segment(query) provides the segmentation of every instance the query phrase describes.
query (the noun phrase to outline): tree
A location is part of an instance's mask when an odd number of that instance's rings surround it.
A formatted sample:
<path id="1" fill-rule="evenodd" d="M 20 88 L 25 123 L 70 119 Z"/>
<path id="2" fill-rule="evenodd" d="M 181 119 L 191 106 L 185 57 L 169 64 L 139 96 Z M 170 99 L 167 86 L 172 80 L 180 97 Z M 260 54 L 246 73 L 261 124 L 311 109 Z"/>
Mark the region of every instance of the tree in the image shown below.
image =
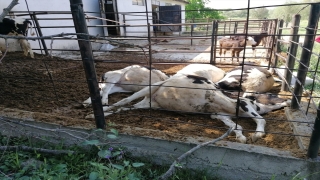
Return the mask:
<path id="1" fill-rule="evenodd" d="M 225 11 L 223 12 L 223 16 L 227 18 L 246 18 L 247 16 L 247 10 L 235 10 L 231 9 L 233 10 L 229 9 L 231 10 Z"/>
<path id="2" fill-rule="evenodd" d="M 301 15 L 301 19 L 305 19 L 303 20 L 309 19 L 311 5 L 302 5 L 302 10 L 298 13 Z M 301 4 L 302 3 L 311 3 L 320 2 L 320 0 L 302 0 Z"/>
<path id="3" fill-rule="evenodd" d="M 253 18 L 258 19 L 262 19 L 267 18 L 269 14 L 269 10 L 268 9 L 264 7 L 265 8 L 258 8 L 250 10 L 250 16 Z"/>
<path id="4" fill-rule="evenodd" d="M 209 0 L 188 0 L 189 4 L 187 4 L 185 8 L 186 10 L 186 19 L 201 18 L 207 18 L 218 19 L 222 19 L 224 18 L 221 13 L 221 12 L 215 10 L 211 8 L 205 7 L 205 4 L 209 2 Z"/>
<path id="5" fill-rule="evenodd" d="M 294 15 L 298 13 L 301 14 L 304 12 L 306 14 L 310 12 L 310 6 L 308 10 L 308 8 L 303 9 L 303 8 L 308 5 L 292 5 L 288 6 L 281 6 L 274 9 L 270 14 L 270 18 L 276 18 L 283 19 L 285 23 L 286 28 L 291 21 L 293 16 Z M 319 0 L 316 1 L 312 0 L 304 0 L 299 2 L 295 1 L 288 1 L 284 4 L 295 4 L 309 1 L 309 2 L 313 1 L 315 2 L 319 2 Z M 303 15 L 304 17 L 302 18 L 308 18 L 309 15 Z"/>

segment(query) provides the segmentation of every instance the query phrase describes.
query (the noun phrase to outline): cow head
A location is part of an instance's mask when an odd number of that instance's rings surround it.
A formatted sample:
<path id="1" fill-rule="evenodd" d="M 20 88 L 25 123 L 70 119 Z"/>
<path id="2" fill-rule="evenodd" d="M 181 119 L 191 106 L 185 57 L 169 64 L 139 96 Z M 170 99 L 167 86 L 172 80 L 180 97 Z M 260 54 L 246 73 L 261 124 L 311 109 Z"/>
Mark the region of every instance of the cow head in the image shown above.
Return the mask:
<path id="1" fill-rule="evenodd" d="M 254 39 L 253 37 L 248 36 L 246 40 L 246 45 L 256 45 L 257 43 Z"/>

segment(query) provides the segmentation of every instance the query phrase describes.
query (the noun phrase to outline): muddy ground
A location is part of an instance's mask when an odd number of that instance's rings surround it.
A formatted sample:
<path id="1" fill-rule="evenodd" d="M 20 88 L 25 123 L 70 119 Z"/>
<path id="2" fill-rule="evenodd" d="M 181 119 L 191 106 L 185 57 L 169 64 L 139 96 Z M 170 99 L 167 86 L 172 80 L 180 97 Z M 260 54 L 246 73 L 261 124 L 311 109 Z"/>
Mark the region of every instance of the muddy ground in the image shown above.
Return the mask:
<path id="1" fill-rule="evenodd" d="M 68 126 L 95 128 L 95 122 L 83 119 L 85 116 L 93 110 L 90 108 L 83 108 L 80 103 L 89 97 L 89 93 L 86 82 L 83 68 L 82 61 L 72 61 L 63 59 L 56 57 L 51 58 L 43 55 L 36 54 L 35 59 L 31 59 L 22 55 L 22 53 L 8 53 L 0 65 L 0 107 L 5 107 L 37 112 L 47 113 L 51 115 L 63 116 L 67 118 L 58 118 L 38 117 L 38 120 Z M 199 137 L 216 138 L 222 135 L 228 128 L 220 121 L 210 119 L 209 115 L 185 114 L 165 111 L 149 110 L 136 110 L 123 113 L 111 115 L 106 118 L 106 122 L 115 124 L 116 128 L 122 133 L 129 133 L 137 135 L 160 137 L 171 140 L 176 139 L 183 141 L 187 137 Z M 296 139 L 292 135 L 292 131 L 286 119 L 283 109 L 263 115 L 267 119 L 266 129 L 266 137 L 255 142 L 248 141 L 247 143 L 284 150 L 288 150 L 294 153 L 294 155 L 301 158 L 305 153 L 300 151 Z M 96 63 L 96 69 L 98 77 L 107 71 L 123 68 L 141 61 L 136 60 L 145 58 L 143 56 L 121 53 L 122 54 L 111 53 L 104 57 L 109 60 L 116 60 L 112 63 L 108 63 L 100 61 Z M 255 129 L 256 125 L 254 121 L 250 119 L 239 119 L 238 122 L 244 129 L 244 135 L 248 137 Z M 153 65 L 168 74 L 173 74 L 185 66 L 176 64 Z M 113 103 L 123 98 L 128 96 L 128 94 L 118 94 L 110 95 L 109 102 Z M 226 140 L 236 142 L 235 135 L 231 134 Z M 129 127 L 136 127 L 148 130 L 142 133 Z M 279 86 L 274 86 L 273 93 L 279 92 Z M 118 60 L 123 60 L 129 63 L 119 63 Z M 153 60 L 153 62 L 160 62 L 163 60 Z"/>

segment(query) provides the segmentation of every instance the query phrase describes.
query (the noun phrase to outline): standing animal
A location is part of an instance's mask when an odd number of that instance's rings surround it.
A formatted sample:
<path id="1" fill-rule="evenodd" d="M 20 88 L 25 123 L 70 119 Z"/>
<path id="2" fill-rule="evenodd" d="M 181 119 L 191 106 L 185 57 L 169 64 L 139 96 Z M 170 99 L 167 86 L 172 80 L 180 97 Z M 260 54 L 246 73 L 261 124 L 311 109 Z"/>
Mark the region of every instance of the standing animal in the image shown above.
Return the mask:
<path id="1" fill-rule="evenodd" d="M 224 90 L 237 91 L 244 91 L 243 97 L 245 97 L 254 93 L 263 93 L 267 92 L 271 90 L 274 84 L 274 79 L 272 75 L 267 69 L 255 66 L 243 66 L 243 70 L 242 72 L 242 67 L 237 67 L 233 69 L 226 73 L 226 76 L 218 82 L 217 83 L 220 88 Z M 241 87 L 240 84 L 240 79 L 241 81 Z M 242 75 L 242 80 L 241 78 Z"/>
<path id="2" fill-rule="evenodd" d="M 222 51 L 224 55 L 224 58 L 227 50 L 231 50 L 232 62 L 233 64 L 233 59 L 235 56 L 236 54 L 237 58 L 237 62 L 239 62 L 239 56 L 241 51 L 245 48 L 245 44 L 248 45 L 256 45 L 256 41 L 251 37 L 247 37 L 247 39 L 239 39 L 239 40 L 228 38 L 223 38 L 219 40 L 220 49 L 219 53 L 221 57 Z"/>
<path id="3" fill-rule="evenodd" d="M 212 119 L 219 119 L 224 122 L 227 126 L 232 127 L 238 141 L 244 143 L 248 140 L 242 133 L 242 127 L 234 123 L 231 118 L 236 114 L 237 101 L 226 96 L 218 89 L 216 84 L 207 78 L 191 75 L 177 75 L 163 81 L 153 84 L 150 89 L 147 87 L 120 101 L 109 107 L 104 107 L 105 115 L 106 117 L 112 113 L 106 111 L 112 110 L 112 109 L 120 106 L 117 112 L 141 108 L 149 108 L 158 109 L 156 108 L 178 111 L 183 111 L 191 113 L 210 113 Z M 239 116 L 243 117 L 252 118 L 257 124 L 256 133 L 252 136 L 252 140 L 255 141 L 265 135 L 264 129 L 266 122 L 259 114 L 263 114 L 268 112 L 288 105 L 287 102 L 278 103 L 273 105 L 267 105 L 256 102 L 246 98 L 241 97 L 239 103 Z M 141 97 L 145 98 L 130 108 L 120 107 Z M 94 118 L 93 113 L 85 117 L 88 119 Z"/>
<path id="4" fill-rule="evenodd" d="M 2 22 L 0 22 L 0 34 L 3 35 L 18 36 L 23 37 L 27 36 L 28 29 L 30 28 L 32 24 L 30 21 L 23 19 L 14 19 L 4 18 Z M 8 39 L 8 50 L 4 39 L 0 38 L 0 50 L 1 52 L 10 51 L 16 51 L 16 50 L 13 46 L 16 44 L 20 44 L 21 49 L 24 51 L 24 55 L 27 56 L 30 51 L 30 54 L 31 58 L 35 58 L 29 42 L 25 39 Z"/>
<path id="5" fill-rule="evenodd" d="M 253 57 L 256 57 L 256 47 L 260 45 L 260 44 L 264 38 L 268 37 L 268 33 L 267 32 L 263 32 L 257 35 L 253 35 L 252 37 L 256 43 L 257 44 L 252 45 Z M 231 36 L 232 39 L 236 40 L 240 40 L 245 39 L 245 36 Z"/>
<path id="6" fill-rule="evenodd" d="M 136 92 L 147 86 L 151 83 L 152 84 L 156 82 L 163 81 L 169 78 L 168 76 L 159 70 L 155 69 L 151 69 L 138 65 L 133 65 L 122 69 L 113 71 L 109 71 L 102 75 L 99 85 L 100 89 L 101 89 L 100 94 L 102 97 L 102 105 L 108 105 L 108 95 L 118 92 Z M 82 103 L 85 108 L 91 104 L 91 98 L 89 98 Z M 151 79 L 148 78 L 151 77 Z"/>

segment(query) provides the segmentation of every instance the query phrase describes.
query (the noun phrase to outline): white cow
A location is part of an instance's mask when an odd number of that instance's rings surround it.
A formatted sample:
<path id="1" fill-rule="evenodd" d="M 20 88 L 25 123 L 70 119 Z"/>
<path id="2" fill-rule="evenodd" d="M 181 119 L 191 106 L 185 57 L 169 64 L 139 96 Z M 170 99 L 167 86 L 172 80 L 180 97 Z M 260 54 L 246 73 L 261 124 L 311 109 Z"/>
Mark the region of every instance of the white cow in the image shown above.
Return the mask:
<path id="1" fill-rule="evenodd" d="M 242 72 L 242 67 L 238 67 L 233 69 L 228 72 L 227 73 L 225 77 L 218 82 L 216 83 L 220 86 L 219 87 L 225 90 L 237 90 L 244 91 L 243 97 L 249 96 L 255 93 L 264 93 L 270 91 L 273 87 L 275 81 L 272 75 L 267 69 L 255 66 L 244 66 Z M 241 84 L 241 88 L 240 85 L 240 81 L 241 79 Z M 242 79 L 241 78 L 241 74 L 242 75 Z"/>
<path id="2" fill-rule="evenodd" d="M 103 76 L 102 74 L 101 82 L 99 84 L 100 90 L 101 88 L 100 94 L 102 97 L 102 105 L 108 105 L 108 95 L 118 92 L 136 92 L 147 86 L 151 83 L 151 84 L 168 79 L 169 77 L 161 71 L 156 69 L 151 69 L 138 65 L 133 65 L 122 69 L 113 71 L 106 72 Z M 85 108 L 91 104 L 91 98 L 89 98 L 82 103 Z"/>
<path id="3" fill-rule="evenodd" d="M 7 41 L 7 45 L 4 38 L 0 38 L 0 52 L 4 53 L 5 51 L 10 52 L 20 51 L 20 47 L 23 51 L 25 56 L 28 56 L 29 52 L 31 58 L 34 58 L 34 54 L 29 42 L 25 39 L 12 39 L 8 38 Z M 20 34 L 16 35 L 12 33 L 7 34 L 10 36 L 17 36 L 24 37 L 24 36 Z M 7 47 L 8 45 L 8 49 Z"/>
<path id="4" fill-rule="evenodd" d="M 166 80 L 155 83 L 152 87 L 147 87 L 120 101 L 109 107 L 103 107 L 105 117 L 113 113 L 111 112 L 105 112 L 111 110 L 116 107 L 119 107 L 118 112 L 122 110 L 128 110 L 142 108 L 150 108 L 157 109 L 157 108 L 180 111 L 199 113 L 211 113 L 211 119 L 220 119 L 228 126 L 233 128 L 238 141 L 244 143 L 248 140 L 246 138 L 242 133 L 242 128 L 239 124 L 235 130 L 236 125 L 231 118 L 235 116 L 236 112 L 237 100 L 229 98 L 218 89 L 216 84 L 207 78 L 191 75 L 176 75 Z M 259 114 L 263 114 L 268 112 L 288 105 L 288 102 L 277 103 L 273 105 L 269 105 L 258 103 L 246 98 L 241 97 L 239 103 L 239 116 L 251 118 L 257 123 L 256 133 L 252 136 L 252 140 L 255 141 L 265 135 L 264 129 L 266 122 Z M 131 108 L 120 107 L 122 106 L 140 97 L 144 97 L 144 99 L 131 107 Z M 95 118 L 92 113 L 85 118 L 90 119 Z"/>
<path id="5" fill-rule="evenodd" d="M 191 64 L 189 65 L 188 65 L 176 73 L 177 74 L 194 75 L 204 77 L 214 82 L 217 82 L 222 79 L 225 75 L 225 71 L 217 67 L 210 64 Z"/>
<path id="6" fill-rule="evenodd" d="M 102 97 L 102 104 L 107 106 L 108 102 L 108 95 L 117 92 L 136 92 L 149 85 L 149 81 L 150 73 L 149 69 L 145 67 L 137 65 L 133 65 L 122 69 L 108 72 L 103 75 L 101 82 L 104 82 L 99 84 L 101 89 L 100 94 Z M 185 67 L 175 74 L 189 74 L 206 77 L 214 82 L 216 82 L 223 78 L 225 74 L 225 72 L 219 68 L 209 64 L 190 64 Z M 169 77 L 159 70 L 153 69 L 151 71 L 151 84 L 168 79 Z M 89 98 L 83 102 L 83 106 L 86 107 L 91 104 L 91 98 Z"/>
<path id="7" fill-rule="evenodd" d="M 32 29 L 32 25 L 31 21 L 24 19 L 16 19 L 4 18 L 0 24 L 0 34 L 3 35 L 16 36 L 23 37 L 27 36 L 28 29 L 31 28 L 31 35 L 33 35 Z M 24 52 L 24 54 L 26 57 L 30 51 L 31 58 L 35 58 L 31 47 L 29 42 L 25 39 L 8 39 L 6 44 L 5 39 L 1 38 L 0 39 L 0 52 L 4 53 L 5 51 L 10 52 L 18 51 L 20 50 L 19 45 Z"/>

